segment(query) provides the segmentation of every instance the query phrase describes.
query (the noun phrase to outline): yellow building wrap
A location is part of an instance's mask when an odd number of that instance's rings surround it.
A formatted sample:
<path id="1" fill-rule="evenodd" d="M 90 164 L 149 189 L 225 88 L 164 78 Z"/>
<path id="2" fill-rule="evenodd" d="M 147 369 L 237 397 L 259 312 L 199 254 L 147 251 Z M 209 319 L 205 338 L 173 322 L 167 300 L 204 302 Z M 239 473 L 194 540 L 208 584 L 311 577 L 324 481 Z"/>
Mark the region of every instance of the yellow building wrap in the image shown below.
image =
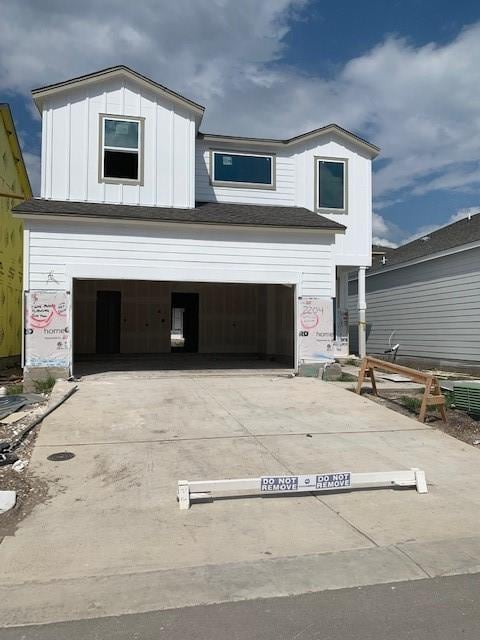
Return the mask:
<path id="1" fill-rule="evenodd" d="M 11 212 L 13 207 L 24 199 L 30 198 L 32 194 L 10 109 L 8 105 L 0 103 L 0 358 L 17 357 L 21 354 L 22 333 L 23 226 L 21 220 L 14 218 Z"/>

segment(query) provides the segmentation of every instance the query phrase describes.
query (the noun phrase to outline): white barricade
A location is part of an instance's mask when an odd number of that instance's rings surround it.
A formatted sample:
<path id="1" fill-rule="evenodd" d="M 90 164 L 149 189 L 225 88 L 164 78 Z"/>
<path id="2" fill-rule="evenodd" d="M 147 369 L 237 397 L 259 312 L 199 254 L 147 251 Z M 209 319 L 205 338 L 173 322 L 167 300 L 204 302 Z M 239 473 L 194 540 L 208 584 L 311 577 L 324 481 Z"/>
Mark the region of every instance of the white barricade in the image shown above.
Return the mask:
<path id="1" fill-rule="evenodd" d="M 254 478 L 195 481 L 178 481 L 177 498 L 181 509 L 188 509 L 192 501 L 198 499 L 212 498 L 214 494 L 224 494 L 233 491 L 238 493 L 267 495 L 282 493 L 332 491 L 388 487 L 416 487 L 418 493 L 428 493 L 424 470 L 413 468 L 409 470 L 396 471 L 363 473 L 344 472 L 301 475 L 266 476 Z"/>

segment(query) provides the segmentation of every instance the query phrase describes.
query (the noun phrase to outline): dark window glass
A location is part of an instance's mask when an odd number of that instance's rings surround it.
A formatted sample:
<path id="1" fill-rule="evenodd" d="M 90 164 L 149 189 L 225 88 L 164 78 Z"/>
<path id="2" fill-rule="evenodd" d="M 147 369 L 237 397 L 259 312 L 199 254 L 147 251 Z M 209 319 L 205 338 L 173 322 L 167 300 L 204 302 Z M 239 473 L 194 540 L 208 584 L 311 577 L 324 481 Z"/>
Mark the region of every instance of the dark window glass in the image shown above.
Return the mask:
<path id="1" fill-rule="evenodd" d="M 214 180 L 222 182 L 231 182 L 261 184 L 270 185 L 273 183 L 272 176 L 272 158 L 263 156 L 254 156 L 236 155 L 224 153 L 214 153 Z"/>
<path id="2" fill-rule="evenodd" d="M 108 150 L 104 150 L 104 178 L 118 178 L 123 179 L 138 180 L 138 153 L 120 152 Z"/>
<path id="3" fill-rule="evenodd" d="M 337 209 L 345 209 L 344 196 L 344 172 L 345 166 L 343 162 L 324 161 L 320 160 L 318 163 L 318 204 L 319 208 Z"/>

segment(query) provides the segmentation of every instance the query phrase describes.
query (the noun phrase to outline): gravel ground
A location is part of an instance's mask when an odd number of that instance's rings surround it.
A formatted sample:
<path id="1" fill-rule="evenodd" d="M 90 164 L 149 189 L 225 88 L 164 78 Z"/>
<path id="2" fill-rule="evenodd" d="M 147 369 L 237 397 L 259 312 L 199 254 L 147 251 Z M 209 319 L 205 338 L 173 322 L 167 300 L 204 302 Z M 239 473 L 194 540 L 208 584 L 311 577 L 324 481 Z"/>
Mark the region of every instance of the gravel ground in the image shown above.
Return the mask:
<path id="1" fill-rule="evenodd" d="M 12 464 L 0 466 L 0 490 L 15 490 L 17 494 L 17 501 L 14 508 L 0 516 L 0 542 L 2 537 L 13 534 L 18 524 L 33 508 L 37 504 L 45 499 L 47 495 L 47 483 L 33 476 L 29 471 L 28 467 L 39 428 L 41 428 L 41 423 L 32 430 L 15 450 L 15 454 L 23 464 L 23 468 L 15 470 Z M 27 425 L 31 423 L 36 415 L 43 410 L 46 405 L 46 397 L 45 402 L 27 406 L 20 409 L 19 412 L 22 417 L 19 421 L 9 424 L 0 421 L 0 441 L 10 441 L 18 435 Z M 19 381 L 11 379 L 10 384 L 15 384 Z M 3 384 L 9 385 L 4 380 Z"/>
<path id="2" fill-rule="evenodd" d="M 427 415 L 426 422 L 429 425 L 480 449 L 480 445 L 474 445 L 475 440 L 480 440 L 480 422 L 479 420 L 463 411 L 451 408 L 447 410 L 447 423 L 444 423 L 439 413 L 432 408 Z M 406 408 L 402 403 L 402 397 L 407 396 L 422 399 L 422 392 L 414 394 L 410 392 L 400 391 L 384 391 L 381 392 L 381 396 L 375 396 L 369 392 L 364 391 L 362 395 L 364 395 L 375 402 L 381 404 L 413 419 L 417 420 L 417 413 L 413 413 Z"/>

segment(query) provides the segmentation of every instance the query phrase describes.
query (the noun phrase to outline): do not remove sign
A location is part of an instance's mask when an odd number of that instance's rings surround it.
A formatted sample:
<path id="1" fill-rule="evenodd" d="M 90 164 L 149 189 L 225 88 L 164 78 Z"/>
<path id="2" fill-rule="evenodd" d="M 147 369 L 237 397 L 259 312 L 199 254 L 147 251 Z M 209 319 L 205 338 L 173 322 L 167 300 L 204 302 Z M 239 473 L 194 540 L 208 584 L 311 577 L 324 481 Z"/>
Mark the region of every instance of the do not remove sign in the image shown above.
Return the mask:
<path id="1" fill-rule="evenodd" d="M 260 478 L 260 492 L 297 492 L 313 490 L 331 490 L 347 488 L 351 486 L 351 472 L 342 472 L 340 473 L 318 474 L 313 474 L 293 476 L 268 476 Z"/>

